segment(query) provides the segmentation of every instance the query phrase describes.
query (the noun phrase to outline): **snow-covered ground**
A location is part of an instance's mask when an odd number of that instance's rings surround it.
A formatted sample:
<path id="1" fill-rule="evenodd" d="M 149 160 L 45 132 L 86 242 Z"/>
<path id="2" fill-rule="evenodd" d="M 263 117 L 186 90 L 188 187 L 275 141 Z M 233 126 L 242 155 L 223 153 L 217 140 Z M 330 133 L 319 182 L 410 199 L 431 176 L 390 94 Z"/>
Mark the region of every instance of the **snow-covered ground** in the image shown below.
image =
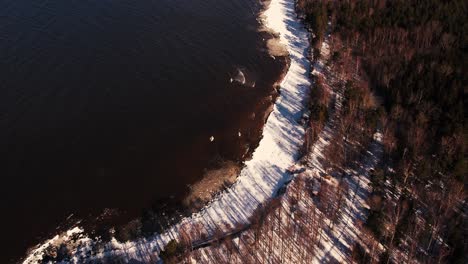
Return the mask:
<path id="1" fill-rule="evenodd" d="M 322 210 L 328 205 L 322 206 L 309 196 L 309 191 L 298 180 L 305 182 L 313 178 L 314 186 L 326 183 L 333 185 L 334 179 L 325 180 L 325 178 L 316 175 L 310 167 L 299 175 L 288 187 L 287 191 L 281 198 L 281 213 L 277 210 L 265 219 L 259 233 L 255 235 L 257 231 L 250 229 L 233 239 L 232 244 L 223 243 L 200 249 L 191 253 L 190 257 L 198 263 L 353 263 L 352 252 L 354 244 L 361 239 L 361 224 L 367 219 L 367 198 L 370 193 L 370 172 L 377 164 L 382 153 L 381 135 L 378 131 L 374 136 L 374 141 L 369 145 L 367 153 L 362 157 L 360 169 L 346 171 L 348 175 L 344 181 L 348 186 L 348 191 L 344 193 L 336 222 L 331 220 Z M 293 199 L 299 197 L 297 203 L 290 203 Z"/>
<path id="2" fill-rule="evenodd" d="M 280 34 L 280 42 L 285 45 L 289 53 L 291 61 L 290 68 L 281 84 L 280 94 L 264 127 L 263 137 L 251 160 L 247 161 L 236 182 L 233 186 L 225 191 L 198 213 L 186 218 L 163 234 L 157 234 L 149 238 L 144 238 L 124 243 L 120 243 L 114 240 L 103 246 L 101 252 L 89 257 L 91 250 L 98 242 L 83 236 L 75 240 L 75 244 L 80 245 L 72 249 L 72 262 L 80 262 L 84 259 L 88 260 L 110 258 L 119 258 L 119 261 L 126 262 L 134 261 L 155 262 L 159 252 L 171 239 L 177 239 L 180 234 L 180 229 L 189 229 L 196 225 L 207 236 L 213 235 L 216 230 L 228 231 L 230 227 L 248 223 L 250 217 L 259 204 L 272 197 L 288 178 L 287 168 L 295 162 L 304 137 L 304 129 L 298 122 L 305 107 L 305 101 L 310 84 L 308 74 L 310 67 L 310 63 L 306 56 L 308 52 L 308 33 L 301 22 L 296 17 L 293 0 L 272 0 L 262 17 L 266 27 Z M 35 263 L 40 260 L 44 250 L 51 243 L 55 243 L 53 239 L 48 241 L 30 253 L 24 263 Z M 62 240 L 67 241 L 66 237 L 55 237 Z"/>
<path id="3" fill-rule="evenodd" d="M 352 256 L 353 245 L 361 239 L 361 224 L 365 222 L 367 218 L 368 207 L 367 200 L 371 192 L 370 179 L 370 173 L 377 165 L 383 153 L 382 142 L 382 135 L 378 130 L 374 135 L 373 141 L 366 147 L 366 152 L 358 162 L 359 166 L 355 169 L 345 168 L 347 176 L 343 178 L 341 185 L 347 187 L 341 201 L 335 222 L 324 211 L 326 207 L 336 205 L 337 201 L 333 199 L 322 201 L 310 197 L 310 189 L 316 197 L 323 183 L 337 188 L 340 180 L 325 172 L 324 159 L 325 150 L 331 143 L 334 134 L 340 132 L 337 128 L 340 118 L 341 106 L 343 91 L 343 83 L 338 73 L 332 72 L 330 66 L 326 66 L 330 56 L 328 38 L 322 43 L 320 57 L 314 64 L 313 74 L 322 78 L 324 87 L 335 97 L 334 104 L 334 110 L 307 157 L 307 164 L 303 166 L 298 164 L 294 166 L 294 170 L 300 172 L 289 185 L 287 191 L 281 198 L 282 213 L 275 212 L 263 221 L 263 226 L 260 231 L 249 229 L 232 240 L 232 245 L 228 247 L 228 242 L 204 248 L 191 254 L 191 258 L 201 263 L 335 263 L 353 263 Z M 291 200 L 297 200 L 297 204 L 292 204 Z M 301 182 L 309 182 L 306 187 Z"/>

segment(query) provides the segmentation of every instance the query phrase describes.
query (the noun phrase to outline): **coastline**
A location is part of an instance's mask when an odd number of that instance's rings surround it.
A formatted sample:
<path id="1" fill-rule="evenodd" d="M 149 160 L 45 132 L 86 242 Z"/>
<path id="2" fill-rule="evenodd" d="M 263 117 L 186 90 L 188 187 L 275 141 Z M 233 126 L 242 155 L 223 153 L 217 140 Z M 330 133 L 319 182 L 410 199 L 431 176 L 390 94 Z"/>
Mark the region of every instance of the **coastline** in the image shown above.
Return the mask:
<path id="1" fill-rule="evenodd" d="M 371 192 L 370 176 L 380 160 L 382 153 L 382 135 L 377 127 L 370 141 L 364 141 L 366 151 L 359 150 L 362 156 L 354 157 L 346 171 L 347 175 L 345 179 L 340 178 L 340 173 L 335 173 L 330 170 L 330 165 L 324 160 L 333 160 L 329 151 L 334 144 L 330 139 L 340 134 L 335 125 L 340 121 L 344 88 L 340 83 L 341 78 L 332 70 L 334 66 L 331 58 L 330 35 L 326 36 L 320 43 L 320 54 L 310 58 L 312 64 L 311 75 L 313 86 L 310 97 L 321 97 L 313 92 L 322 89 L 328 90 L 333 98 L 327 106 L 332 110 L 319 134 L 317 139 L 312 142 L 311 151 L 307 151 L 299 161 L 288 169 L 293 176 L 290 182 L 286 183 L 276 197 L 265 202 L 252 216 L 252 223 L 246 226 L 234 228 L 231 232 L 226 232 L 219 236 L 210 237 L 202 243 L 191 243 L 192 248 L 188 248 L 175 257 L 202 263 L 213 263 L 213 260 L 222 263 L 268 262 L 301 263 L 345 262 L 351 260 L 354 244 L 360 240 L 361 233 L 359 223 L 368 216 L 367 198 Z M 323 210 L 333 201 L 323 193 L 328 188 L 335 188 L 346 193 L 342 196 L 343 202 L 342 217 L 336 218 Z M 185 245 L 191 241 L 190 237 L 182 236 L 179 244 Z M 354 142 L 348 147 L 358 149 L 362 144 Z M 306 112 L 304 116 L 305 122 L 310 115 Z M 361 163 L 356 167 L 351 165 L 355 162 Z M 288 230 L 292 225 L 295 231 Z M 307 130 L 304 141 L 306 142 L 307 138 Z M 330 224 L 334 226 L 327 230 Z M 314 248 L 309 248 L 312 243 Z"/>
<path id="2" fill-rule="evenodd" d="M 236 182 L 217 197 L 201 210 L 190 217 L 184 219 L 165 233 L 157 236 L 150 241 L 146 241 L 147 245 L 160 252 L 168 242 L 179 237 L 181 233 L 191 232 L 194 226 L 205 230 L 203 236 L 214 236 L 218 232 L 230 232 L 232 228 L 248 224 L 250 217 L 259 205 L 275 196 L 279 190 L 290 178 L 287 168 L 298 160 L 304 134 L 302 125 L 298 122 L 306 108 L 306 97 L 310 84 L 309 78 L 310 62 L 307 57 L 309 53 L 309 34 L 305 27 L 295 13 L 295 1 L 279 0 L 266 1 L 266 9 L 260 16 L 269 32 L 279 36 L 279 43 L 287 48 L 289 55 L 290 62 L 288 70 L 281 82 L 279 96 L 274 104 L 271 112 L 266 114 L 268 118 L 263 131 L 263 137 L 259 145 L 254 152 L 251 160 L 247 161 Z M 133 250 L 130 255 L 127 249 L 126 259 L 140 259 L 141 254 Z M 139 249 L 138 245 L 132 242 L 131 249 Z M 150 262 L 151 258 L 141 260 Z M 286 25 L 286 22 L 294 25 Z M 292 33 L 292 29 L 298 30 Z"/>
<path id="3" fill-rule="evenodd" d="M 155 235 L 149 238 L 142 238 L 134 241 L 123 243 L 118 242 L 114 239 L 105 246 L 106 250 L 91 258 L 96 259 L 110 257 L 118 257 L 127 260 L 137 260 L 153 262 L 157 258 L 157 254 L 170 240 L 175 239 L 181 234 L 180 230 L 202 225 L 206 235 L 213 235 L 216 230 L 226 231 L 235 226 L 249 223 L 249 219 L 255 209 L 262 203 L 273 197 L 289 178 L 287 168 L 296 162 L 303 142 L 304 130 L 302 126 L 298 121 L 301 117 L 306 105 L 307 92 L 310 86 L 309 74 L 310 70 L 310 63 L 306 56 L 309 51 L 308 32 L 296 15 L 294 1 L 278 0 L 272 0 L 260 17 L 263 21 L 265 26 L 275 32 L 279 32 L 280 43 L 289 49 L 290 63 L 285 76 L 281 80 L 281 89 L 272 110 L 265 113 L 266 122 L 263 129 L 262 138 L 258 146 L 254 151 L 251 159 L 246 161 L 243 169 L 233 185 L 223 191 L 213 200 L 198 212 L 184 219 L 164 233 Z M 98 242 L 81 234 L 82 230 L 77 228 L 67 231 L 67 237 L 58 237 L 52 238 L 64 241 L 77 237 L 74 242 L 79 241 L 86 246 L 80 251 L 74 251 L 72 261 L 78 261 L 87 255 Z M 24 262 L 29 263 L 34 262 L 35 257 L 47 248 L 49 241 L 30 253 Z M 146 254 L 141 254 L 141 248 L 146 248 Z"/>
<path id="4" fill-rule="evenodd" d="M 273 106 L 279 94 L 279 86 L 287 72 L 289 67 L 289 58 L 283 54 L 276 57 L 277 62 L 284 64 L 284 68 L 271 86 L 271 91 L 267 96 L 260 98 L 259 102 L 255 105 L 256 110 L 252 112 L 256 117 L 259 128 L 249 136 L 244 136 L 250 143 L 243 155 L 237 160 L 223 160 L 206 170 L 201 179 L 190 186 L 191 191 L 195 188 L 195 192 L 188 193 L 183 199 L 175 201 L 171 199 L 165 200 L 161 200 L 165 208 L 157 211 L 158 215 L 165 215 L 165 220 L 181 219 L 192 215 L 194 211 L 198 212 L 224 191 L 232 186 L 236 181 L 245 162 L 251 159 L 263 135 L 262 131 L 268 117 L 273 110 Z M 141 221 L 141 216 L 136 217 L 127 221 L 119 218 L 122 212 L 118 209 L 112 209 L 105 208 L 102 213 L 90 218 L 77 218 L 74 214 L 70 214 L 62 223 L 55 228 L 56 233 L 44 235 L 39 243 L 29 248 L 24 256 L 16 260 L 21 263 L 35 263 L 34 255 L 41 254 L 51 245 L 60 246 L 56 244 L 76 239 L 78 237 L 84 239 L 85 243 L 94 243 L 92 237 L 101 238 L 102 231 L 108 229 L 114 230 L 121 225 L 128 225 L 132 226 L 135 221 Z M 104 221 L 106 226 L 99 227 Z"/>

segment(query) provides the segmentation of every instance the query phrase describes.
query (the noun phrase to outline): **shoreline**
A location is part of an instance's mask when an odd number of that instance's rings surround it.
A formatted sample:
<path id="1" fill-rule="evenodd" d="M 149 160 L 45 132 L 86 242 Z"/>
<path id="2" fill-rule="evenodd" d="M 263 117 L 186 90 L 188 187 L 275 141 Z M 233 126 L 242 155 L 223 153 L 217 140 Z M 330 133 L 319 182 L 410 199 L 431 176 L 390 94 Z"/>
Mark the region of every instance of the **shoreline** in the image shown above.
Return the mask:
<path id="1" fill-rule="evenodd" d="M 302 30 L 305 37 L 300 39 L 308 43 L 302 51 L 293 49 L 293 56 L 298 59 L 302 58 L 302 66 L 307 65 L 301 75 L 306 79 L 310 78 L 311 63 L 307 57 L 310 51 L 309 36 L 308 31 L 295 11 L 295 2 L 281 1 L 262 1 L 265 10 L 259 14 L 259 18 L 269 34 L 279 37 L 279 40 L 272 38 L 276 43 L 272 45 L 284 45 L 288 51 L 289 63 L 284 75 L 280 79 L 280 88 L 276 102 L 272 105 L 272 109 L 265 114 L 266 121 L 261 140 L 259 145 L 254 151 L 252 159 L 246 161 L 246 165 L 242 170 L 235 183 L 224 191 L 207 205 L 189 218 L 184 219 L 178 224 L 162 235 L 156 235 L 155 241 L 149 243 L 160 252 L 169 241 L 178 237 L 182 228 L 184 232 L 194 226 L 202 225 L 208 236 L 212 235 L 216 232 L 229 232 L 232 228 L 243 224 L 248 226 L 250 217 L 258 206 L 264 202 L 276 196 L 278 192 L 290 179 L 287 169 L 290 166 L 275 166 L 273 173 L 280 177 L 271 182 L 266 179 L 262 182 L 256 181 L 255 177 L 250 177 L 254 169 L 260 169 L 255 166 L 248 166 L 258 158 L 262 161 L 266 161 L 264 155 L 269 153 L 268 146 L 275 145 L 281 149 L 281 138 L 273 137 L 274 132 L 267 131 L 267 127 L 271 129 L 275 128 L 286 132 L 296 129 L 294 135 L 286 137 L 296 148 L 292 150 L 286 151 L 288 157 L 282 162 L 292 165 L 299 159 L 304 131 L 302 125 L 298 122 L 306 108 L 307 92 L 310 86 L 310 80 L 306 80 L 307 85 L 301 85 L 302 91 L 293 95 L 303 94 L 293 102 L 298 106 L 294 112 L 282 113 L 279 109 L 286 106 L 291 107 L 291 101 L 281 102 L 285 97 L 284 93 L 297 92 L 297 84 L 290 86 L 288 82 L 293 64 L 291 57 L 291 52 L 288 48 L 289 41 L 283 37 L 281 33 L 288 32 L 287 26 L 282 23 L 278 26 L 275 22 L 284 20 L 277 17 L 277 13 L 286 16 L 294 13 L 294 17 L 286 17 L 299 25 L 296 29 Z M 242 204 L 242 198 L 246 199 L 253 198 L 255 205 L 248 202 L 244 204 L 243 215 L 234 220 L 235 214 L 229 212 L 232 207 L 223 209 L 223 205 L 228 206 L 227 199 L 238 191 L 243 191 L 244 197 L 237 194 L 235 199 Z M 284 118 L 289 118 L 286 122 L 292 125 L 282 127 L 275 123 Z M 281 47 L 273 52 L 278 56 L 281 56 Z M 218 219 L 211 217 L 207 220 L 208 215 L 212 216 L 217 215 Z M 294 69 L 300 72 L 300 66 L 294 65 L 299 69 Z M 271 115 L 276 115 L 273 121 Z M 248 189 L 254 192 L 244 192 Z M 283 132 L 280 136 L 287 136 Z M 272 159 L 277 158 L 274 154 Z M 277 139 L 277 143 L 272 143 Z M 213 231 L 210 235 L 209 230 Z"/>
<path id="2" fill-rule="evenodd" d="M 320 55 L 311 57 L 313 88 L 311 97 L 314 90 L 325 89 L 329 91 L 335 99 L 330 102 L 329 107 L 334 110 L 327 119 L 316 140 L 312 142 L 313 151 L 305 153 L 304 157 L 291 167 L 289 171 L 293 176 L 291 180 L 284 185 L 284 189 L 274 199 L 267 201 L 255 214 L 252 218 L 252 224 L 237 228 L 230 232 L 209 238 L 201 243 L 192 243 L 192 247 L 179 254 L 175 258 L 190 259 L 198 263 L 212 263 L 212 256 L 224 263 L 234 263 L 272 261 L 283 262 L 285 251 L 287 263 L 321 263 L 325 261 L 332 261 L 345 262 L 352 253 L 352 245 L 359 240 L 358 221 L 367 215 L 368 206 L 366 200 L 370 192 L 370 175 L 379 162 L 382 151 L 382 136 L 378 128 L 374 133 L 371 140 L 365 144 L 365 151 L 359 150 L 362 156 L 354 157 L 352 161 L 348 163 L 346 171 L 348 175 L 345 179 L 338 179 L 340 174 L 327 171 L 329 165 L 323 159 L 332 159 L 328 150 L 334 144 L 329 140 L 340 131 L 333 128 L 340 118 L 341 104 L 343 97 L 343 87 L 339 83 L 340 78 L 331 71 L 333 64 L 328 65 L 330 58 L 329 35 L 320 44 Z M 323 185 L 340 190 L 345 190 L 343 212 L 347 217 L 338 220 L 322 211 L 319 197 L 323 194 L 321 186 Z M 340 227 L 329 230 L 319 224 L 311 227 L 310 222 L 332 224 Z M 289 226 L 296 226 L 294 230 L 314 230 L 310 233 L 306 232 L 300 232 L 293 235 L 287 231 Z M 312 241 L 315 245 L 318 239 L 319 245 L 310 250 L 304 241 Z M 357 142 L 353 142 L 350 147 L 355 149 L 364 146 Z M 186 236 L 181 236 L 180 244 L 190 243 Z M 295 257 L 292 252 L 301 251 L 306 246 L 305 253 Z M 342 241 L 345 247 L 336 247 L 336 240 Z M 342 240 L 343 232 L 352 242 Z M 357 168 L 352 166 L 355 161 L 362 165 Z M 300 212 L 298 220 L 294 217 L 296 212 Z M 319 84 L 320 76 L 324 79 Z M 300 220 L 307 218 L 306 223 Z M 319 211 L 310 210 L 315 208 Z M 283 244 L 286 239 L 288 243 Z"/>
<path id="3" fill-rule="evenodd" d="M 273 197 L 289 178 L 287 168 L 297 161 L 303 140 L 304 130 L 302 126 L 298 121 L 306 107 L 306 100 L 307 92 L 310 86 L 309 74 L 311 67 L 310 63 L 306 56 L 309 51 L 309 43 L 308 32 L 295 13 L 295 1 L 273 0 L 259 16 L 263 21 L 264 26 L 280 34 L 279 42 L 288 48 L 290 62 L 281 81 L 281 89 L 271 112 L 264 113 L 267 121 L 264 125 L 261 139 L 250 160 L 246 160 L 244 167 L 233 185 L 223 191 L 197 213 L 184 219 L 164 233 L 147 238 L 143 238 L 125 243 L 121 243 L 114 240 L 108 243 L 108 250 L 93 258 L 118 257 L 123 257 L 127 260 L 153 261 L 155 256 L 149 256 L 160 251 L 171 240 L 177 238 L 180 234 L 180 229 L 192 226 L 203 225 L 207 235 L 213 235 L 216 229 L 226 230 L 240 224 L 248 224 L 250 216 L 259 204 Z M 89 251 L 98 242 L 79 234 L 83 231 L 76 227 L 68 231 L 66 237 L 58 237 L 52 238 L 66 241 L 77 235 L 77 241 L 84 243 Z M 49 241 L 32 251 L 25 260 L 25 263 L 33 262 L 35 256 L 46 249 Z M 152 248 L 151 254 L 144 257 L 138 251 L 142 246 Z M 78 253 L 75 249 L 72 260 L 76 261 L 88 254 L 82 251 Z M 291 38 L 296 38 L 295 42 L 291 43 Z M 285 24 L 286 19 L 289 25 Z"/>

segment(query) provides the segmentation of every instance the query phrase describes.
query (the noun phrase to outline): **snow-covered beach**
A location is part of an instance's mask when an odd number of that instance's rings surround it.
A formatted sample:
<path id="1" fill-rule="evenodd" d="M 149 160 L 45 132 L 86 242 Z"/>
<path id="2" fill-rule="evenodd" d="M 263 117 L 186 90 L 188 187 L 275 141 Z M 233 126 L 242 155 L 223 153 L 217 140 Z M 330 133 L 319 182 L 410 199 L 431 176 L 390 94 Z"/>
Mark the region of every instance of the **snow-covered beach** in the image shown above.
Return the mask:
<path id="1" fill-rule="evenodd" d="M 309 44 L 307 31 L 296 15 L 293 0 L 272 0 L 261 17 L 266 27 L 279 34 L 280 42 L 288 50 L 290 58 L 290 67 L 281 84 L 280 94 L 264 127 L 262 140 L 253 154 L 252 159 L 246 162 L 236 182 L 200 211 L 185 219 L 162 234 L 156 234 L 149 238 L 144 238 L 124 243 L 117 242 L 115 239 L 103 246 L 101 251 L 90 256 L 97 241 L 80 234 L 80 229 L 76 228 L 68 232 L 69 236 L 57 236 L 33 250 L 23 262 L 28 263 L 34 263 L 41 259 L 45 249 L 52 244 L 68 243 L 71 237 L 79 237 L 73 242 L 76 246 L 72 250 L 71 262 L 80 262 L 85 259 L 91 260 L 96 259 L 117 258 L 125 262 L 132 261 L 155 262 L 158 258 L 158 254 L 170 240 L 179 238 L 181 229 L 189 229 L 195 226 L 208 236 L 213 235 L 217 230 L 226 231 L 235 226 L 247 224 L 251 215 L 258 206 L 275 195 L 280 187 L 290 178 L 287 169 L 297 160 L 300 149 L 303 143 L 304 129 L 298 122 L 303 112 L 310 84 L 309 76 L 310 62 L 307 58 Z"/>

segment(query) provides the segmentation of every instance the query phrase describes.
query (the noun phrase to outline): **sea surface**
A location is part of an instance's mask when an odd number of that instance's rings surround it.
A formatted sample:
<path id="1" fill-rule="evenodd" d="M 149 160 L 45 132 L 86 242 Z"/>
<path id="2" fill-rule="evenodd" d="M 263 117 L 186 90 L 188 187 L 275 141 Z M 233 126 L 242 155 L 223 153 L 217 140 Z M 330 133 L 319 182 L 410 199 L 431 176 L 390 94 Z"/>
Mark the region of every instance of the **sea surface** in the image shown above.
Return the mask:
<path id="1" fill-rule="evenodd" d="M 27 248 L 52 236 L 69 219 L 87 219 L 99 216 L 107 209 L 118 210 L 120 220 L 127 221 L 141 214 L 142 210 L 156 203 L 170 199 L 180 200 L 188 192 L 188 186 L 201 179 L 205 172 L 222 161 L 242 161 L 247 150 L 252 150 L 259 142 L 265 111 L 270 104 L 273 85 L 279 78 L 285 66 L 284 60 L 270 56 L 264 43 L 270 34 L 259 31 L 258 13 L 261 9 L 260 2 L 252 0 L 0 0 L 0 166 L 1 246 L 0 263 L 8 263 L 24 255 Z"/>

